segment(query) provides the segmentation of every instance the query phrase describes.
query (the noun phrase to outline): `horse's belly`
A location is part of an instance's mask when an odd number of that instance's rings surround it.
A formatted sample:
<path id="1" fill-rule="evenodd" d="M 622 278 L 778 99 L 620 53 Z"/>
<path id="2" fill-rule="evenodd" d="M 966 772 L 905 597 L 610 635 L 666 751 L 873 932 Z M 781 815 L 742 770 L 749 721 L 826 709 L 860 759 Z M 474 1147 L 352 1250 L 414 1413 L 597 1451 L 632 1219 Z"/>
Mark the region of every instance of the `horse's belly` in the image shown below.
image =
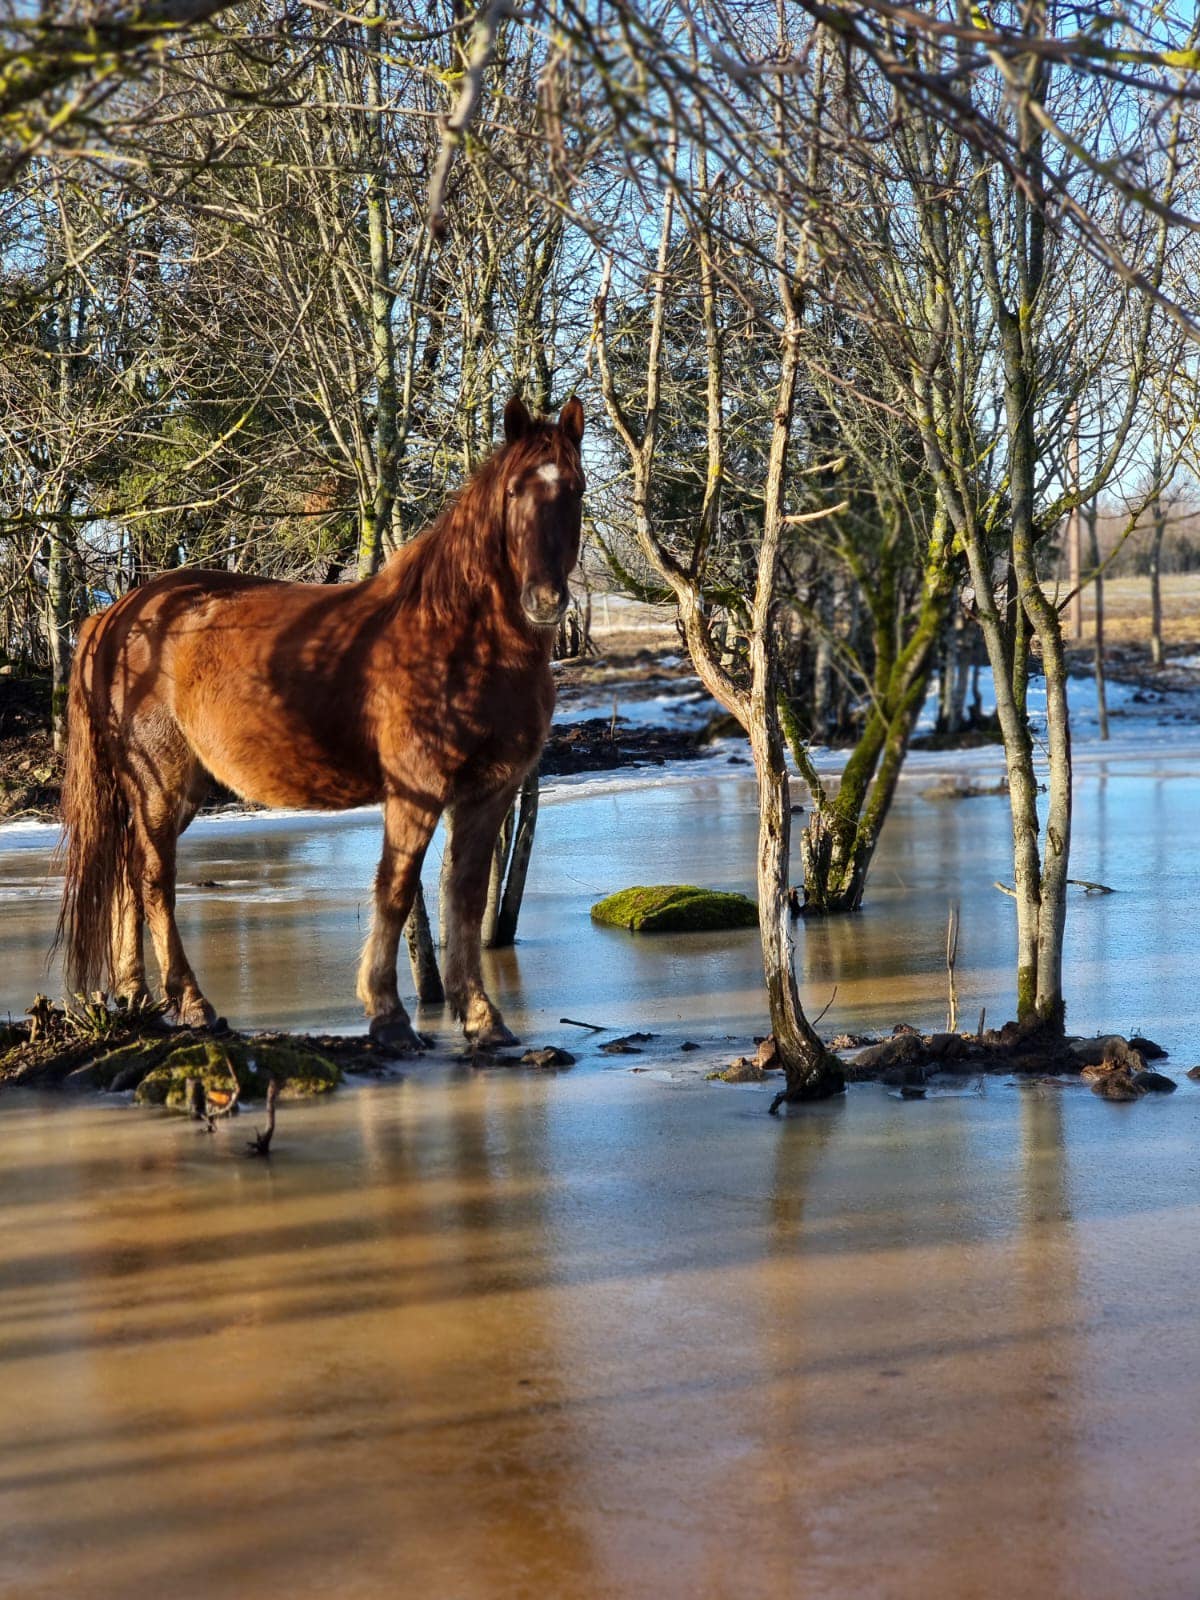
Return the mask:
<path id="1" fill-rule="evenodd" d="M 370 803 L 379 798 L 380 782 L 376 765 L 360 753 L 316 739 L 308 728 L 282 720 L 264 720 L 242 707 L 240 716 L 228 716 L 215 728 L 209 720 L 183 728 L 199 760 L 218 782 L 247 800 L 274 807 L 340 810 Z"/>

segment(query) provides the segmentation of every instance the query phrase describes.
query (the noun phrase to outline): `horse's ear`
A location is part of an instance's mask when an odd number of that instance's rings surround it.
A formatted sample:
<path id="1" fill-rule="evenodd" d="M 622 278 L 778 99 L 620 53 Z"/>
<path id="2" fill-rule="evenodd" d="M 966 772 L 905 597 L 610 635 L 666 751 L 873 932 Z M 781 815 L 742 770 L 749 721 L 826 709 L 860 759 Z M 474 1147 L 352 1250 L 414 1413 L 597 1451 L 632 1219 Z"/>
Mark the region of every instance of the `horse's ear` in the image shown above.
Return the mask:
<path id="1" fill-rule="evenodd" d="M 532 426 L 532 418 L 522 399 L 515 394 L 506 404 L 504 412 L 504 422 L 505 436 L 508 443 L 515 442 L 526 434 Z"/>
<path id="2" fill-rule="evenodd" d="M 584 428 L 584 414 L 582 405 L 578 397 L 573 397 L 564 407 L 559 418 L 559 428 L 577 445 L 581 444 Z"/>

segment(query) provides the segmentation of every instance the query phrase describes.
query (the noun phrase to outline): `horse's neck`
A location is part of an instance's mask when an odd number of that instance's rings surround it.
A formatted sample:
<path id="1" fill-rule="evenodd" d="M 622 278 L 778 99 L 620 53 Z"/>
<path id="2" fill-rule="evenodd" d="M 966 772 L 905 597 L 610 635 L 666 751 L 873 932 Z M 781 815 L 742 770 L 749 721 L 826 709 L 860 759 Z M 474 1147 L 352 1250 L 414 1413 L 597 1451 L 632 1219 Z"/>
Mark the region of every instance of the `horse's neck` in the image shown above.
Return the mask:
<path id="1" fill-rule="evenodd" d="M 432 535 L 443 547 L 420 548 L 417 542 L 401 548 L 365 586 L 370 609 L 378 608 L 402 638 L 418 621 L 438 632 L 447 657 L 471 654 L 496 666 L 523 669 L 547 668 L 552 651 L 553 632 L 530 627 L 521 607 L 519 585 L 505 562 L 500 532 L 479 525 L 469 540 L 458 528 L 438 528 Z"/>

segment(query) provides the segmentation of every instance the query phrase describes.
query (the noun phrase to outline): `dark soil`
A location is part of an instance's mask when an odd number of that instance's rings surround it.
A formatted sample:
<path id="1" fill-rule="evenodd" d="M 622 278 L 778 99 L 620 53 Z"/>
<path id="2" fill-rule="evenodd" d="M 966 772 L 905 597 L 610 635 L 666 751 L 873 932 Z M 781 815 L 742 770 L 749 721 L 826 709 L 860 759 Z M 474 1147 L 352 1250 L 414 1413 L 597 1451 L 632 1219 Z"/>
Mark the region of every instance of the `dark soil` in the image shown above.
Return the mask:
<path id="1" fill-rule="evenodd" d="M 1064 1037 L 1052 1030 L 1009 1024 L 980 1034 L 938 1033 L 923 1035 L 901 1024 L 889 1039 L 869 1046 L 844 1065 L 848 1081 L 876 1081 L 904 1090 L 922 1089 L 940 1076 L 959 1077 L 994 1074 L 1057 1080 L 1082 1080 L 1104 1099 L 1133 1100 L 1148 1092 L 1171 1092 L 1176 1086 L 1174 1081 L 1147 1068 L 1147 1060 L 1161 1058 L 1167 1052 L 1146 1038 L 1114 1035 L 1091 1038 Z"/>
<path id="2" fill-rule="evenodd" d="M 24 815 L 57 816 L 63 771 L 63 757 L 54 751 L 50 731 L 50 685 L 47 677 L 18 675 L 14 670 L 0 674 L 0 819 L 13 820 Z"/>
<path id="3" fill-rule="evenodd" d="M 547 777 L 591 771 L 605 771 L 637 765 L 663 765 L 671 760 L 693 758 L 706 753 L 700 734 L 694 731 L 656 727 L 624 727 L 618 722 L 614 732 L 610 718 L 597 717 L 553 729 L 543 752 L 540 770 Z"/>
<path id="4" fill-rule="evenodd" d="M 1055 1082 L 1085 1082 L 1101 1097 L 1116 1101 L 1133 1101 L 1148 1093 L 1171 1093 L 1177 1086 L 1173 1080 L 1147 1067 L 1147 1061 L 1160 1059 L 1167 1053 L 1150 1040 L 1137 1036 L 1128 1040 L 1116 1035 L 1088 1039 L 1065 1037 L 1041 1028 L 1024 1028 L 1009 1022 L 1003 1028 L 978 1034 L 938 1033 L 924 1035 L 904 1024 L 898 1025 L 891 1037 L 868 1044 L 862 1036 L 844 1036 L 833 1042 L 836 1047 L 859 1049 L 857 1056 L 841 1064 L 847 1082 L 878 1082 L 900 1091 L 905 1098 L 922 1098 L 930 1085 L 959 1078 L 998 1074 Z M 765 1082 L 782 1068 L 773 1038 L 760 1039 L 755 1057 L 740 1056 L 729 1067 L 708 1076 L 732 1083 Z"/>
<path id="5" fill-rule="evenodd" d="M 935 732 L 915 737 L 910 742 L 910 748 L 917 750 L 946 751 L 979 748 L 1002 743 L 1002 735 L 997 716 L 993 715 L 971 720 L 955 733 Z"/>

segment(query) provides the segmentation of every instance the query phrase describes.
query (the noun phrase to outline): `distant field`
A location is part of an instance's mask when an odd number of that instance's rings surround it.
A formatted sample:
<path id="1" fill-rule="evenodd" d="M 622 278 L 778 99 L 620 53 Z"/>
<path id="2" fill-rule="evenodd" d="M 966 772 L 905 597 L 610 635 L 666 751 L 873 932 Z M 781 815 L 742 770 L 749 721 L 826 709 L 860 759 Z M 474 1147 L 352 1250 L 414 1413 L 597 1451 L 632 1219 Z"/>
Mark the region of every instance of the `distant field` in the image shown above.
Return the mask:
<path id="1" fill-rule="evenodd" d="M 1104 587 L 1105 641 L 1115 645 L 1148 643 L 1150 623 L 1150 592 L 1148 579 L 1139 576 L 1106 580 Z M 1200 574 L 1168 575 L 1161 580 L 1164 641 L 1169 645 L 1193 644 L 1200 640 Z M 1094 635 L 1095 593 L 1089 586 L 1083 593 L 1084 643 L 1090 642 Z"/>
<path id="2" fill-rule="evenodd" d="M 643 646 L 674 647 L 679 644 L 670 607 L 654 607 L 620 597 L 596 595 L 593 599 L 593 634 L 598 638 L 620 634 L 624 643 L 632 644 L 634 635 L 640 635 Z M 1150 598 L 1148 580 L 1142 576 L 1106 580 L 1104 588 L 1106 642 L 1115 645 L 1146 645 L 1149 637 Z M 1164 640 L 1170 646 L 1200 644 L 1200 573 L 1163 577 Z M 1090 586 L 1083 594 L 1084 645 L 1094 638 L 1094 590 Z M 1051 599 L 1060 598 L 1066 590 L 1046 586 Z"/>

